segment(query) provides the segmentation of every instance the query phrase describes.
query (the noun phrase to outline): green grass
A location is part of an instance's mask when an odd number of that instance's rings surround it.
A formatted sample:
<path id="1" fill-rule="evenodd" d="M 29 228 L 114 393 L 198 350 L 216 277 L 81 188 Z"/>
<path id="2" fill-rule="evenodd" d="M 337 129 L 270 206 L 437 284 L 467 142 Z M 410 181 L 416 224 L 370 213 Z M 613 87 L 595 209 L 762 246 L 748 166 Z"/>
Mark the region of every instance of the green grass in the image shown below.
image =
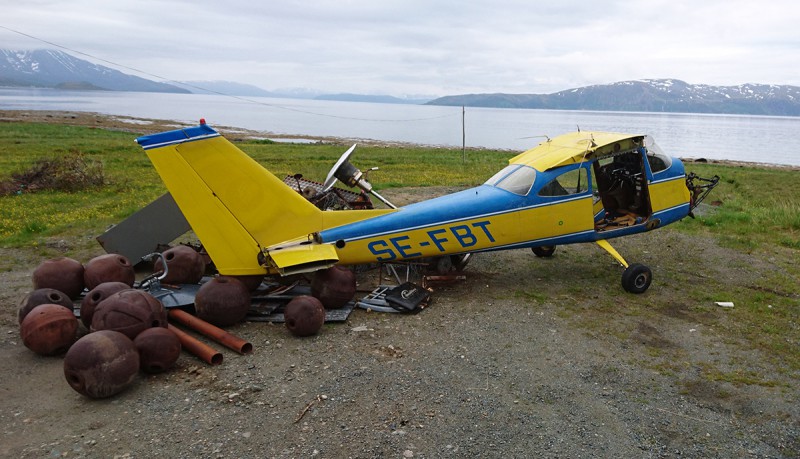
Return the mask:
<path id="1" fill-rule="evenodd" d="M 454 186 L 473 186 L 482 183 L 506 164 L 512 153 L 487 150 L 469 150 L 464 163 L 461 150 L 429 147 L 394 147 L 358 146 L 351 159 L 352 163 L 364 171 L 372 167 L 380 167 L 369 174 L 369 180 L 378 189 L 413 186 L 447 185 Z M 307 144 L 303 145 L 275 143 L 268 144 L 258 141 L 236 142 L 239 147 L 280 178 L 288 174 L 302 173 L 305 178 L 323 182 L 331 167 L 348 146 L 325 144 Z"/>
<path id="2" fill-rule="evenodd" d="M 686 219 L 683 227 L 689 231 L 706 232 L 716 235 L 727 246 L 739 249 L 751 250 L 760 248 L 764 244 L 777 243 L 782 246 L 795 249 L 800 248 L 800 176 L 797 171 L 768 168 L 696 164 L 689 164 L 686 168 L 706 177 L 716 174 L 721 177 L 720 184 L 704 202 L 700 211 L 704 217 L 693 221 Z M 721 204 L 713 206 L 712 202 Z"/>
<path id="3" fill-rule="evenodd" d="M 0 180 L 7 179 L 12 173 L 24 171 L 38 160 L 75 152 L 102 163 L 107 184 L 102 188 L 74 193 L 53 192 L 0 198 L 0 246 L 14 246 L 30 243 L 37 238 L 51 236 L 69 228 L 86 231 L 118 221 L 166 191 L 144 152 L 133 142 L 135 134 L 93 128 L 31 123 L 4 123 L 0 135 Z M 774 244 L 791 249 L 800 249 L 800 182 L 796 171 L 711 164 L 688 164 L 686 168 L 703 176 L 720 175 L 722 180 L 703 205 L 702 218 L 684 220 L 677 227 L 689 233 L 713 235 L 727 246 L 750 251 Z M 513 152 L 469 150 L 463 162 L 461 150 L 444 148 L 359 146 L 351 161 L 364 171 L 373 166 L 381 169 L 370 173 L 369 179 L 378 190 L 395 187 L 440 185 L 455 186 L 473 186 L 481 183 L 506 164 Z M 327 144 L 287 144 L 254 140 L 237 142 L 237 145 L 279 177 L 300 172 L 310 180 L 323 181 L 330 168 L 348 146 Z M 722 204 L 710 206 L 715 200 Z"/>
<path id="4" fill-rule="evenodd" d="M 89 160 L 100 161 L 105 175 L 105 185 L 79 192 L 66 192 L 48 191 L 0 197 L 0 246 L 14 247 L 39 243 L 45 238 L 61 234 L 83 234 L 95 232 L 126 217 L 166 191 L 142 150 L 133 141 L 133 134 L 91 128 L 29 123 L 5 123 L 0 130 L 0 180 L 8 180 L 12 174 L 26 171 L 38 161 L 79 153 Z"/>

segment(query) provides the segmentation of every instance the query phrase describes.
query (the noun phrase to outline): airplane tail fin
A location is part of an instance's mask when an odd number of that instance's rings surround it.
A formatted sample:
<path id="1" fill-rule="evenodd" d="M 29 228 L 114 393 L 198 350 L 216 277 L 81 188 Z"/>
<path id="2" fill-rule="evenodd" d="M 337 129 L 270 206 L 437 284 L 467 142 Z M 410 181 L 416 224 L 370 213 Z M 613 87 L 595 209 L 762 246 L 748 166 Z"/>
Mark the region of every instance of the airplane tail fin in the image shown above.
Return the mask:
<path id="1" fill-rule="evenodd" d="M 136 140 L 143 148 L 184 215 L 221 273 L 233 275 L 262 274 L 268 269 L 271 260 L 265 249 L 276 244 L 305 237 L 310 242 L 310 234 L 323 230 L 323 212 L 310 203 L 213 129 L 202 122 L 199 126 L 140 137 Z M 303 257 L 285 262 L 302 265 L 309 270 L 334 264 L 338 259 L 329 246 L 315 251 L 313 245 L 305 248 Z M 281 271 L 273 262 L 272 268 Z"/>

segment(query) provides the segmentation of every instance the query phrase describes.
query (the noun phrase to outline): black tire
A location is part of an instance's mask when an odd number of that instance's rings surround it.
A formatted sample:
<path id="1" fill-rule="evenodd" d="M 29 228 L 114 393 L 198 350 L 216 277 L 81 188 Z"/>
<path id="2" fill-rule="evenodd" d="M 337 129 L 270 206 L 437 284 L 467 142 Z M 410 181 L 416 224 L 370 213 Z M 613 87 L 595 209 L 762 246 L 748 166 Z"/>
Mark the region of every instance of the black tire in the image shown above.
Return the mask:
<path id="1" fill-rule="evenodd" d="M 546 258 L 552 257 L 556 249 L 556 245 L 551 245 L 553 246 L 548 246 L 532 247 L 531 250 L 537 257 Z"/>
<path id="2" fill-rule="evenodd" d="M 646 265 L 638 264 L 631 264 L 624 271 L 622 275 L 622 287 L 628 292 L 638 294 L 644 293 L 649 287 L 652 281 L 652 271 Z"/>
<path id="3" fill-rule="evenodd" d="M 453 265 L 452 260 L 450 256 L 444 256 L 435 258 L 435 265 L 434 270 L 437 274 L 444 275 L 448 273 L 453 270 Z"/>

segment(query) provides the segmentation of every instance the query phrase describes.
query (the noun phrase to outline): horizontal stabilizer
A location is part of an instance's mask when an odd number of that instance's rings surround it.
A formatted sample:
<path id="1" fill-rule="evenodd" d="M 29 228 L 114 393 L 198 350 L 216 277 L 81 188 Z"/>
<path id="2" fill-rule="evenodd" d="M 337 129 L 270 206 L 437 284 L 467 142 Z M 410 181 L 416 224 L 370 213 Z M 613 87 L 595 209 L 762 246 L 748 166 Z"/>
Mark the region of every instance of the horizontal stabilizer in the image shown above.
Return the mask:
<path id="1" fill-rule="evenodd" d="M 306 243 L 308 244 L 298 245 L 289 247 L 272 249 L 266 250 L 266 256 L 269 267 L 277 271 L 282 275 L 289 275 L 315 271 L 320 269 L 324 269 L 335 265 L 339 260 L 335 247 L 331 244 Z"/>

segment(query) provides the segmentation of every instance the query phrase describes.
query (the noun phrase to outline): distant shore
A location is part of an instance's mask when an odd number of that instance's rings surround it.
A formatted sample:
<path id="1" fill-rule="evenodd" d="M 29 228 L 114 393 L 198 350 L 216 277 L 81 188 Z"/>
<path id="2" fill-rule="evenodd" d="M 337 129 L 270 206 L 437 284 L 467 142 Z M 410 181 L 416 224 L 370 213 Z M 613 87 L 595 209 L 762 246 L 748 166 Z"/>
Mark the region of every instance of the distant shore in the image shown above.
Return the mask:
<path id="1" fill-rule="evenodd" d="M 93 112 L 70 111 L 32 110 L 0 110 L 0 123 L 7 122 L 24 122 L 62 124 L 66 125 L 108 129 L 139 134 L 151 134 L 196 125 L 196 123 L 188 123 L 180 121 L 143 118 L 127 116 L 102 114 Z M 367 145 L 392 146 L 416 146 L 425 145 L 408 142 L 392 141 L 383 141 L 371 139 L 305 135 L 291 135 L 246 129 L 238 127 L 214 125 L 213 127 L 231 140 L 256 139 L 295 140 L 334 144 L 350 144 L 354 142 Z M 483 148 L 466 147 L 470 150 L 479 150 Z"/>

